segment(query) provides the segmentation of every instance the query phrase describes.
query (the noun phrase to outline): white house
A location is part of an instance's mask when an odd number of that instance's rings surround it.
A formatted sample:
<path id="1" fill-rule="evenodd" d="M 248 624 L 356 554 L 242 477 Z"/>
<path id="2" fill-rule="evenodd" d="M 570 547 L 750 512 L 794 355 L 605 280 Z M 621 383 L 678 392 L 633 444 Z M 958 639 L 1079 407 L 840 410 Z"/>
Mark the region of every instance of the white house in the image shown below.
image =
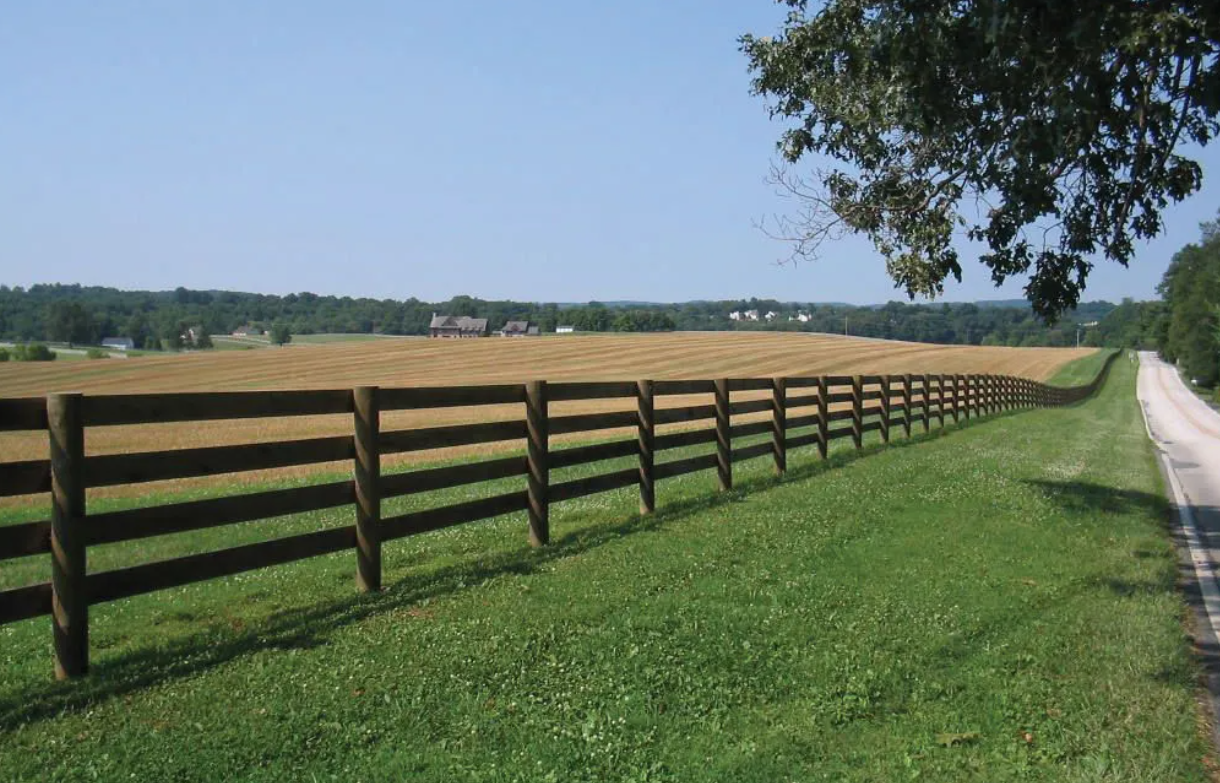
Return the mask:
<path id="1" fill-rule="evenodd" d="M 739 311 L 734 311 L 729 314 L 730 319 L 734 321 L 738 321 L 743 320 L 743 313 Z"/>
<path id="2" fill-rule="evenodd" d="M 799 312 L 794 316 L 790 316 L 789 319 L 791 321 L 798 321 L 802 323 L 807 323 L 812 320 L 811 314 L 806 312 Z"/>
<path id="3" fill-rule="evenodd" d="M 771 321 L 778 317 L 778 313 L 774 311 L 768 311 L 764 317 L 766 321 Z M 753 319 L 757 321 L 757 318 Z"/>
<path id="4" fill-rule="evenodd" d="M 759 321 L 759 310 L 747 310 L 744 314 L 744 320 L 755 321 Z"/>
<path id="5" fill-rule="evenodd" d="M 570 325 L 557 325 L 555 331 L 559 334 L 566 334 L 575 332 L 575 327 Z"/>

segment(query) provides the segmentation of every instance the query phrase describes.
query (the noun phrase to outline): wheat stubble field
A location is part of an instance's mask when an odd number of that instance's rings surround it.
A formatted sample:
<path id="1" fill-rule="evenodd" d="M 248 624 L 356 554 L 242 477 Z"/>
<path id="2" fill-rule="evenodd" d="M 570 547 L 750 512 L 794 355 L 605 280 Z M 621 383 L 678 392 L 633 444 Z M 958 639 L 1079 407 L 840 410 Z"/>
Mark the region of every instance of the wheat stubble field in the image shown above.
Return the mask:
<path id="1" fill-rule="evenodd" d="M 8 363 L 0 366 L 0 397 L 38 396 L 59 390 L 94 394 L 344 388 L 360 385 L 425 386 L 523 382 L 532 379 L 560 380 L 667 379 L 873 373 L 999 373 L 1045 380 L 1064 364 L 1094 350 L 949 346 L 787 333 L 672 333 L 650 335 L 605 335 L 528 339 L 432 340 L 408 338 L 367 342 L 292 346 L 280 349 L 224 352 L 73 363 Z M 85 441 L 88 454 L 123 453 L 348 434 L 352 425 L 348 415 L 289 418 L 91 428 Z M 382 430 L 522 417 L 521 405 L 395 412 L 383 414 Z M 42 458 L 48 451 L 45 432 L 0 433 L 0 461 Z M 168 482 L 157 490 L 215 483 L 255 483 L 330 469 L 335 466 L 310 466 L 180 482 Z M 555 415 L 626 408 L 630 401 L 610 400 L 553 404 Z M 391 458 L 387 463 L 458 456 L 464 450 L 452 449 Z M 121 496 L 154 488 L 100 489 L 90 497 Z M 660 406 L 693 404 L 700 399 L 671 397 Z M 8 506 L 43 502 L 35 496 L 5 501 Z M 519 448 L 521 444 L 506 442 L 500 448 Z"/>

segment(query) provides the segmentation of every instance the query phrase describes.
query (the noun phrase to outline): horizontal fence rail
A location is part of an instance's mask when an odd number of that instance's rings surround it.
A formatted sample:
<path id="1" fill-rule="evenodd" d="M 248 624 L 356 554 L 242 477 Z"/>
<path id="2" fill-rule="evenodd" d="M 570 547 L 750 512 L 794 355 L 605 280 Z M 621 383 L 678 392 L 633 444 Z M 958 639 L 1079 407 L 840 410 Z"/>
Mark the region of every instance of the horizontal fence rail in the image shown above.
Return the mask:
<path id="1" fill-rule="evenodd" d="M 865 435 L 876 431 L 884 444 L 892 437 L 1002 411 L 1073 404 L 1096 392 L 1118 353 L 1109 356 L 1092 382 L 1067 389 L 1005 375 L 926 374 L 502 384 L 498 385 L 305 391 L 114 395 L 53 394 L 45 398 L 0 399 L 0 431 L 46 431 L 50 458 L 0 463 L 0 497 L 50 492 L 49 518 L 0 527 L 0 561 L 50 554 L 50 581 L 0 591 L 0 624 L 51 615 L 57 678 L 81 676 L 88 670 L 88 606 L 343 550 L 355 550 L 359 589 L 380 590 L 382 542 L 512 513 L 527 513 L 529 541 L 538 547 L 549 542 L 549 508 L 553 504 L 625 487 L 639 487 L 641 514 L 655 511 L 655 482 L 700 471 L 715 470 L 720 490 L 732 489 L 735 463 L 769 456 L 782 476 L 790 450 L 814 446 L 824 459 L 833 440 L 849 439 L 860 449 Z M 87 427 L 350 413 L 353 434 L 291 441 L 94 456 L 83 454 Z M 352 505 L 352 524 L 97 573 L 87 572 L 87 548 Z M 87 515 L 85 489 L 340 461 L 351 462 L 353 479 Z M 382 431 L 380 412 L 520 404 L 520 419 Z M 382 455 L 498 442 L 523 443 L 525 453 L 382 475 Z M 516 491 L 383 518 L 381 500 L 510 478 L 523 481 Z M 550 471 L 633 457 L 637 465 L 552 483 Z M 550 403 L 619 399 L 626 409 L 605 412 L 551 415 Z M 552 449 L 551 437 L 582 433 L 609 436 L 607 441 Z M 666 452 L 694 446 L 715 447 L 711 453 L 666 460 Z M 672 397 L 702 396 L 703 402 L 675 406 L 665 402 Z"/>

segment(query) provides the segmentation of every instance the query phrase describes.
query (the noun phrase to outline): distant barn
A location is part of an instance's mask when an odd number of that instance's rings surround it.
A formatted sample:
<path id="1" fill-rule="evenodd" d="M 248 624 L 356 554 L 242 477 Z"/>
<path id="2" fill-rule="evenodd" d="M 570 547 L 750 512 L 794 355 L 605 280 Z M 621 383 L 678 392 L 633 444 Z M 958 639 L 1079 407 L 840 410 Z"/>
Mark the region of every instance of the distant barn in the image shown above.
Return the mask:
<path id="1" fill-rule="evenodd" d="M 475 338 L 484 336 L 487 331 L 488 320 L 484 318 L 473 318 L 466 316 L 460 316 L 438 315 L 434 314 L 430 323 L 429 336 L 433 338 Z"/>
<path id="2" fill-rule="evenodd" d="M 529 321 L 508 321 L 498 332 L 499 336 L 504 337 L 514 337 L 537 336 L 541 333 L 537 325 L 531 325 Z"/>

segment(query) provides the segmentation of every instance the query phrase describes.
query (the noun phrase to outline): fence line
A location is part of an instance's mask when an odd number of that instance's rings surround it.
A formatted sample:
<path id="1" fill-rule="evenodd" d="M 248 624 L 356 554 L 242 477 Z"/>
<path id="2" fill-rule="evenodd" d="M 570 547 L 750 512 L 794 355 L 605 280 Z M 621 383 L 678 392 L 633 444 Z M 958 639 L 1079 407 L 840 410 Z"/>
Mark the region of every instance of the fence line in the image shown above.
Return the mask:
<path id="1" fill-rule="evenodd" d="M 777 474 L 785 473 L 789 451 L 815 445 L 824 459 L 833 440 L 850 438 L 857 450 L 871 431 L 887 444 L 895 427 L 910 437 L 914 423 L 928 433 L 932 425 L 1008 410 L 1069 405 L 1090 396 L 1104 381 L 1117 354 L 1110 355 L 1091 383 L 1071 388 L 1054 387 L 1021 378 L 992 375 L 875 375 L 688 380 L 568 382 L 409 388 L 358 387 L 352 390 L 113 395 L 52 394 L 44 398 L 0 399 L 0 430 L 46 430 L 51 459 L 0 463 L 0 496 L 50 492 L 51 519 L 0 527 L 0 560 L 51 554 L 51 581 L 0 591 L 0 624 L 51 615 L 57 678 L 79 677 L 88 671 L 88 610 L 90 605 L 348 549 L 356 550 L 356 583 L 361 591 L 380 590 L 382 542 L 525 510 L 530 544 L 544 547 L 548 542 L 550 505 L 634 484 L 639 489 L 641 515 L 656 510 L 655 482 L 714 468 L 721 492 L 733 488 L 733 464 L 771 454 Z M 352 436 L 85 457 L 84 434 L 87 427 L 347 413 L 353 416 Z M 88 547 L 349 505 L 354 505 L 354 524 L 92 574 L 86 568 Z M 335 461 L 351 460 L 353 480 L 87 515 L 85 489 Z M 524 404 L 523 420 L 381 431 L 382 411 L 511 404 Z M 381 475 L 381 456 L 388 454 L 525 439 L 527 454 Z M 383 518 L 382 499 L 515 477 L 526 477 L 523 490 Z M 636 410 L 551 416 L 549 402 L 634 398 Z M 550 470 L 636 456 L 638 466 L 552 484 Z M 551 450 L 551 436 L 635 427 L 635 438 Z M 657 408 L 657 397 L 712 394 L 712 404 Z M 714 453 L 657 462 L 658 453 L 700 444 L 715 444 Z M 709 421 L 714 426 L 657 434 L 657 426 Z M 734 448 L 734 439 L 768 435 L 770 440 Z M 771 392 L 766 398 L 733 400 L 733 392 Z M 770 419 L 734 423 L 734 417 L 769 412 Z"/>

